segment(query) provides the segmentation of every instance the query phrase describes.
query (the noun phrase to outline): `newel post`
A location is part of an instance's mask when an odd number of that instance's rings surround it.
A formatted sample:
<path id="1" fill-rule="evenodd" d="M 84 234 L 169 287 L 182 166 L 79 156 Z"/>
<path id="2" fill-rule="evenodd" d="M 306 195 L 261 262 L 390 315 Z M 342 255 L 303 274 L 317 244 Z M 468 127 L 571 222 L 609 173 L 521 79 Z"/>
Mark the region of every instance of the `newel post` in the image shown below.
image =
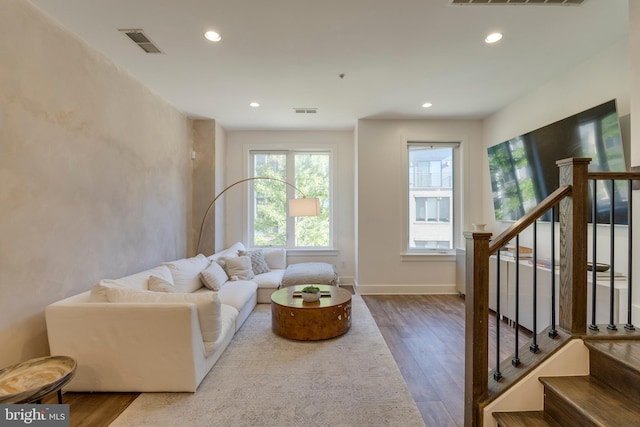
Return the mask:
<path id="1" fill-rule="evenodd" d="M 488 331 L 489 309 L 488 305 L 489 289 L 489 240 L 493 234 L 485 232 L 464 232 L 466 243 L 466 265 L 465 298 L 466 311 L 465 322 L 465 427 L 476 427 L 482 425 L 482 417 L 480 403 L 488 397 Z"/>
<path id="2" fill-rule="evenodd" d="M 560 203 L 560 248 L 559 327 L 574 335 L 586 333 L 587 301 L 587 232 L 588 210 L 588 165 L 592 159 L 586 158 L 569 158 L 556 162 L 559 168 L 559 186 L 568 185 L 572 187 L 571 196 L 563 199 Z"/>

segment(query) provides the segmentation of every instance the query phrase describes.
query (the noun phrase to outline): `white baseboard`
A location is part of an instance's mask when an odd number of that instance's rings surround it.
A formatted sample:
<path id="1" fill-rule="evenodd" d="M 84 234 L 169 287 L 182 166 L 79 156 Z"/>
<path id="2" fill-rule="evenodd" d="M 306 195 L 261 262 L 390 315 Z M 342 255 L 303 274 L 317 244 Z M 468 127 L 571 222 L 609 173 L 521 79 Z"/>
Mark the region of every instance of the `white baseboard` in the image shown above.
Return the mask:
<path id="1" fill-rule="evenodd" d="M 339 276 L 339 285 L 352 286 L 356 287 L 355 286 L 355 281 L 353 276 Z"/>
<path id="2" fill-rule="evenodd" d="M 357 288 L 357 293 L 361 295 L 425 295 L 448 294 L 458 294 L 455 284 L 443 285 L 404 284 L 386 285 L 382 284 L 370 285 L 365 285 L 359 284 L 353 287 Z"/>

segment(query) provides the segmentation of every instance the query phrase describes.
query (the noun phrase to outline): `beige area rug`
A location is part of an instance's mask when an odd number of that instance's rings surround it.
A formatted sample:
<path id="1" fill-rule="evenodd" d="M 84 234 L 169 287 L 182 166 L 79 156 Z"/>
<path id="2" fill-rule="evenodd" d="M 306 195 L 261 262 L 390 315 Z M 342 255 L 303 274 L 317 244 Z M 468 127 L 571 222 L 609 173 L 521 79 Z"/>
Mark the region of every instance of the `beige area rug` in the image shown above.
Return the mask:
<path id="1" fill-rule="evenodd" d="M 112 427 L 151 426 L 262 426 L 396 426 L 401 427 L 424 426 L 420 413 L 384 340 L 363 300 L 354 294 L 352 312 L 352 327 L 345 335 L 331 340 L 308 342 L 292 341 L 275 335 L 271 330 L 270 304 L 259 304 L 195 393 L 144 393 L 112 423 Z"/>

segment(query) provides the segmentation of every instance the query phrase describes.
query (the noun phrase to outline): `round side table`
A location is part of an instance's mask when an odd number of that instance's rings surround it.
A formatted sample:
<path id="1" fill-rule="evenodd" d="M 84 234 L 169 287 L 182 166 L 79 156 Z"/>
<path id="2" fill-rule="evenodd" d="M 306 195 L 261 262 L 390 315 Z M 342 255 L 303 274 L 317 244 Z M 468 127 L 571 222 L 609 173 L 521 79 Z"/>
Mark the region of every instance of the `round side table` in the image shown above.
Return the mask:
<path id="1" fill-rule="evenodd" d="M 57 392 L 58 398 L 58 403 L 62 403 L 62 387 L 72 379 L 76 369 L 76 362 L 73 358 L 65 356 L 47 356 L 22 362 L 0 370 L 0 404 L 40 403 L 41 399 L 50 393 Z"/>

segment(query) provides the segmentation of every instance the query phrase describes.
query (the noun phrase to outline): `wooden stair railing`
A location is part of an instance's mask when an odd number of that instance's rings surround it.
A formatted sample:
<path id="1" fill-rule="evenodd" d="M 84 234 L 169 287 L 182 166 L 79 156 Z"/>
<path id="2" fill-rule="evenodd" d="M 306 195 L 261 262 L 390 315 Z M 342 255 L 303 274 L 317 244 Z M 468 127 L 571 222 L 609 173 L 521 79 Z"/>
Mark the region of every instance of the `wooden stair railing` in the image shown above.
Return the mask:
<path id="1" fill-rule="evenodd" d="M 640 182 L 640 172 L 587 172 L 591 158 L 572 158 L 558 161 L 559 173 L 559 188 L 537 206 L 493 240 L 489 232 L 465 232 L 466 250 L 465 391 L 465 426 L 474 427 L 483 425 L 483 408 L 509 388 L 504 385 L 490 394 L 489 386 L 488 363 L 489 277 L 489 257 L 534 223 L 553 207 L 559 204 L 559 238 L 560 264 L 558 340 L 553 344 L 558 348 L 571 337 L 587 336 L 587 296 L 585 291 L 587 284 L 587 236 L 589 179 L 626 180 Z M 551 335 L 552 342 L 556 335 Z M 541 358 L 533 363 L 540 363 Z"/>
<path id="2" fill-rule="evenodd" d="M 465 427 L 482 426 L 482 410 L 495 396 L 489 396 L 487 368 L 488 364 L 489 274 L 489 256 L 497 251 L 542 216 L 554 205 L 560 203 L 560 273 L 559 296 L 559 328 L 572 335 L 584 334 L 586 330 L 586 294 L 580 291 L 582 286 L 586 286 L 588 197 L 588 165 L 591 159 L 583 158 L 573 158 L 558 161 L 560 187 L 535 208 L 512 225 L 490 243 L 491 233 L 483 232 L 465 232 L 466 246 L 466 284 L 465 355 Z"/>

